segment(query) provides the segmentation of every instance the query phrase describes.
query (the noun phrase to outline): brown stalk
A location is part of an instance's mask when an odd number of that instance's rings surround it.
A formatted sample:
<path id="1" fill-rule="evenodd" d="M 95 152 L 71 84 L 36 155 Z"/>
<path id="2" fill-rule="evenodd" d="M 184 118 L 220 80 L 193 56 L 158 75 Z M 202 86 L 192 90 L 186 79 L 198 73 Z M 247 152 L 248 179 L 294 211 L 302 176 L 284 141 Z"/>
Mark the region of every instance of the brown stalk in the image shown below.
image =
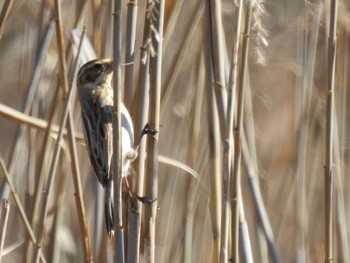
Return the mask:
<path id="1" fill-rule="evenodd" d="M 219 253 L 221 244 L 220 243 L 221 234 L 222 208 L 222 191 L 221 162 L 221 145 L 220 126 L 219 122 L 214 88 L 213 89 L 214 77 L 212 67 L 212 56 L 213 56 L 211 47 L 210 26 L 210 12 L 207 5 L 205 11 L 204 48 L 206 85 L 206 96 L 208 128 L 209 156 L 209 173 L 211 188 L 210 199 L 211 197 L 212 202 L 210 202 L 210 213 L 212 222 L 212 229 L 214 242 L 215 246 L 214 251 Z M 212 262 L 219 262 L 220 254 L 213 254 Z"/>
<path id="2" fill-rule="evenodd" d="M 26 125 L 32 128 L 40 129 L 41 130 L 45 130 L 50 126 L 48 122 L 45 120 L 30 116 L 15 110 L 7 106 L 0 103 L 0 116 L 12 121 L 16 122 L 20 124 Z M 52 136 L 56 136 L 60 128 L 56 125 L 52 125 L 51 129 L 49 133 Z M 84 139 L 83 134 L 79 133 L 77 133 L 75 137 L 75 140 L 80 143 L 84 143 Z M 65 129 L 64 132 L 64 136 L 67 137 L 67 129 Z"/>
<path id="3" fill-rule="evenodd" d="M 77 155 L 72 118 L 71 103 L 74 92 L 73 79 L 64 106 L 64 113 L 62 117 L 60 128 L 54 151 L 53 157 L 48 178 L 48 182 L 45 188 L 44 192 L 42 209 L 40 214 L 38 226 L 38 240 L 36 244 L 35 253 L 33 258 L 34 262 L 39 262 L 38 253 L 41 247 L 44 231 L 44 225 L 46 218 L 48 200 L 48 196 L 52 188 L 61 149 L 61 142 L 63 135 L 64 128 L 68 119 L 69 134 L 70 142 L 69 146 L 72 159 L 73 171 L 73 179 L 76 192 L 76 197 L 78 214 L 78 218 L 82 221 L 80 225 L 82 228 L 82 241 L 84 245 L 85 258 L 86 262 L 90 262 L 92 258 L 89 239 L 87 232 L 87 225 L 83 203 L 81 186 L 80 182 L 80 178 L 77 161 Z M 78 57 L 77 55 L 74 66 L 75 72 L 77 71 L 77 65 Z M 59 15 L 60 14 L 59 7 L 56 5 L 56 9 Z M 83 32 L 80 44 L 80 49 L 84 34 Z M 65 58 L 63 63 L 61 59 L 61 70 L 62 70 L 62 64 L 65 64 Z M 63 82 L 66 83 L 68 77 L 65 77 Z M 59 38 L 61 43 L 63 43 L 62 39 Z M 63 75 L 65 74 L 61 71 Z"/>
<path id="4" fill-rule="evenodd" d="M 134 86 L 135 50 L 135 46 L 137 23 L 137 18 L 138 8 L 137 1 L 130 1 L 127 5 L 127 26 L 126 41 L 127 41 L 126 48 L 125 61 L 126 65 L 125 72 L 124 100 L 126 103 L 128 109 L 132 109 L 132 98 Z M 139 262 L 141 221 L 142 206 L 140 202 L 131 202 L 128 212 L 128 222 L 129 226 L 128 230 L 127 251 L 127 263 Z M 146 102 L 148 99 L 147 92 L 147 84 L 148 80 L 144 78 L 147 74 L 149 66 L 148 62 L 145 64 L 141 62 L 140 67 L 140 81 L 137 93 L 142 95 L 137 98 L 140 102 L 136 105 L 143 105 L 146 107 L 140 107 L 136 114 L 137 116 L 141 115 L 138 119 L 138 121 L 135 126 L 136 136 L 140 133 L 147 120 L 147 109 Z M 138 159 L 136 162 L 136 168 L 135 185 L 136 192 L 139 196 L 143 196 L 143 189 L 145 153 L 145 140 L 142 140 L 142 142 L 138 142 Z M 138 138 L 136 137 L 134 141 L 137 142 Z"/>
<path id="5" fill-rule="evenodd" d="M 334 169 L 335 173 L 335 188 L 336 192 L 335 193 L 336 206 L 335 210 L 336 212 L 336 217 L 337 233 L 339 237 L 339 246 L 338 250 L 340 255 L 339 260 L 341 262 L 349 262 L 349 244 L 347 234 L 343 229 L 348 229 L 346 218 L 346 212 L 344 198 L 344 181 L 342 177 L 341 165 L 340 154 L 339 140 L 338 136 L 334 136 L 334 161 L 335 165 Z M 334 134 L 338 135 L 338 125 L 337 118 L 335 118 L 334 129 Z"/>
<path id="6" fill-rule="evenodd" d="M 223 27 L 222 22 L 222 18 L 221 1 L 217 0 L 207 0 L 207 4 L 209 9 L 210 27 L 210 31 L 212 55 L 212 65 L 214 73 L 214 83 L 215 96 L 217 103 L 219 117 L 220 123 L 220 132 L 223 137 L 224 133 L 225 127 L 224 128 L 226 117 L 227 99 L 226 82 L 225 78 L 224 57 L 227 56 L 225 46 Z"/>
<path id="7" fill-rule="evenodd" d="M 230 197 L 230 188 L 231 174 L 232 170 L 231 168 L 233 152 L 233 134 L 234 112 L 234 92 L 236 88 L 237 84 L 237 75 L 238 53 L 240 40 L 241 24 L 243 8 L 243 1 L 241 0 L 239 3 L 239 7 L 236 22 L 236 30 L 234 38 L 236 39 L 232 52 L 231 64 L 229 80 L 227 101 L 226 118 L 226 124 L 224 134 L 225 134 L 223 144 L 224 147 L 223 152 L 223 176 L 222 180 L 223 190 L 222 201 L 223 205 L 222 212 L 221 234 L 220 255 L 220 262 L 227 262 L 228 260 L 229 221 Z"/>
<path id="8" fill-rule="evenodd" d="M 154 1 L 153 6 L 149 11 L 150 19 L 154 16 L 154 20 L 150 20 L 155 30 L 151 32 L 152 36 L 151 39 L 155 54 L 151 54 L 150 61 L 150 69 L 149 108 L 148 122 L 150 129 L 155 132 L 154 136 L 148 136 L 147 141 L 147 149 L 146 172 L 147 176 L 145 182 L 145 196 L 153 202 L 145 207 L 145 254 L 149 256 L 148 262 L 153 263 L 155 262 L 155 250 L 156 242 L 155 242 L 157 206 L 158 190 L 158 145 L 159 133 L 160 111 L 161 87 L 162 57 L 163 33 L 164 9 L 164 0 L 159 1 Z"/>
<path id="9" fill-rule="evenodd" d="M 245 24 L 244 29 L 242 49 L 242 59 L 241 63 L 238 87 L 237 110 L 237 120 L 234 132 L 234 143 L 235 141 L 234 150 L 233 163 L 232 180 L 233 188 L 231 209 L 232 213 L 232 223 L 231 227 L 232 237 L 232 262 L 239 262 L 239 198 L 239 194 L 241 186 L 240 179 L 240 172 L 241 150 L 243 128 L 244 98 L 244 94 L 246 83 L 246 74 L 248 59 L 249 41 L 249 37 L 251 25 L 251 17 L 253 4 L 250 0 L 248 3 Z"/>
<path id="10" fill-rule="evenodd" d="M 333 133 L 334 125 L 334 89 L 336 57 L 336 37 L 338 0 L 332 0 L 330 3 L 330 23 L 327 50 L 327 88 L 326 131 L 325 160 L 326 158 L 325 171 L 325 258 L 324 263 L 333 262 L 333 240 L 334 236 L 333 229 L 333 215 L 334 193 L 334 184 L 333 149 L 334 137 Z"/>
<path id="11" fill-rule="evenodd" d="M 114 242 L 114 258 L 115 262 L 124 263 L 126 258 L 124 244 L 123 208 L 122 195 L 122 150 L 121 127 L 121 91 L 122 87 L 121 74 L 121 25 L 122 21 L 121 16 L 121 1 L 115 0 L 114 2 L 113 25 L 113 50 L 114 72 L 113 76 L 114 86 L 114 102 L 113 127 L 113 156 L 112 160 L 113 166 L 113 175 L 114 201 L 114 208 L 115 216 L 114 214 L 115 234 L 116 234 Z"/>
<path id="12" fill-rule="evenodd" d="M 92 262 L 92 254 L 89 235 L 88 231 L 88 227 L 86 219 L 86 214 L 84 206 L 81 183 L 78 159 L 77 154 L 77 149 L 75 139 L 74 123 L 73 116 L 72 107 L 70 107 L 69 101 L 67 98 L 67 104 L 65 108 L 67 109 L 69 141 L 69 148 L 72 160 L 72 172 L 74 185 L 78 216 L 80 222 L 81 232 L 81 238 L 84 250 L 85 262 Z M 70 87 L 69 85 L 66 58 L 66 51 L 64 43 L 61 6 L 60 5 L 59 0 L 55 0 L 56 22 L 57 45 L 58 45 L 59 54 L 60 72 L 64 90 L 67 96 L 73 96 L 72 92 L 68 94 L 69 87 L 73 91 L 73 79 Z M 78 57 L 80 50 L 78 53 L 74 66 L 75 71 L 78 64 Z M 84 35 L 85 30 L 84 30 L 81 37 L 80 44 L 81 45 Z M 65 125 L 65 121 L 61 123 Z"/>
<path id="13" fill-rule="evenodd" d="M 347 170 L 345 163 L 347 159 L 346 149 L 340 146 L 338 141 L 338 146 L 334 149 L 339 149 L 337 152 L 340 156 L 335 155 L 335 163 L 340 167 L 337 173 L 341 176 L 337 176 L 336 181 L 336 188 L 341 189 L 336 192 L 338 217 L 338 221 L 337 228 L 340 241 L 339 248 L 340 254 L 339 261 L 346 262 L 350 262 L 350 248 L 347 233 L 342 229 L 348 229 L 348 223 L 345 214 L 345 210 L 346 198 L 344 202 L 344 191 L 343 189 L 347 187 L 343 180 L 342 175 L 346 174 Z M 338 45 L 338 49 L 342 55 L 338 60 L 338 62 L 341 66 L 342 70 L 340 71 L 342 76 L 338 86 L 343 87 L 348 87 L 348 80 L 349 60 L 348 51 L 347 47 L 349 46 L 349 37 L 340 33 Z M 339 141 L 346 140 L 348 132 L 347 131 L 347 120 L 348 116 L 347 111 L 348 106 L 347 103 L 349 92 L 347 88 L 343 88 L 339 94 L 341 99 L 340 98 L 341 111 L 340 109 L 341 116 L 339 124 Z"/>
<path id="14" fill-rule="evenodd" d="M 150 33 L 150 21 L 146 14 L 145 16 L 143 38 L 143 45 L 141 48 L 141 58 L 139 68 L 139 74 L 138 87 L 136 90 L 135 101 L 133 104 L 133 108 L 135 113 L 135 142 L 137 142 L 140 134 L 147 121 L 149 102 L 149 92 L 148 94 L 149 86 L 149 63 L 150 51 L 147 45 Z M 140 202 L 136 202 L 131 206 L 133 207 L 129 217 L 130 226 L 128 238 L 128 252 L 127 263 L 139 262 L 140 258 L 141 223 L 142 213 L 142 205 Z M 135 181 L 135 187 L 136 193 L 140 196 L 144 196 L 145 165 L 146 153 L 146 144 L 147 140 L 144 139 L 139 142 L 138 157 L 135 162 L 135 169 L 137 177 Z M 150 8 L 151 1 L 147 1 L 146 10 Z"/>
<path id="15" fill-rule="evenodd" d="M 92 254 L 89 236 L 83 197 L 81 183 L 76 142 L 75 141 L 75 134 L 73 116 L 73 108 L 68 100 L 74 101 L 71 99 L 67 99 L 67 104 L 65 108 L 67 109 L 69 142 L 69 149 L 72 159 L 72 172 L 77 208 L 79 223 L 81 230 L 81 238 L 84 250 L 85 262 L 92 262 Z M 64 43 L 61 6 L 59 0 L 55 0 L 56 22 L 56 26 L 57 42 L 59 54 L 60 70 L 63 87 L 67 96 L 74 97 L 73 87 L 75 86 L 73 82 L 74 74 L 70 85 L 69 87 L 66 54 L 66 49 Z M 85 33 L 85 29 L 84 29 L 80 40 L 78 52 L 73 68 L 75 73 L 77 70 L 78 61 L 81 47 Z M 65 120 L 61 123 L 65 125 Z M 66 127 L 64 125 L 60 128 Z"/>

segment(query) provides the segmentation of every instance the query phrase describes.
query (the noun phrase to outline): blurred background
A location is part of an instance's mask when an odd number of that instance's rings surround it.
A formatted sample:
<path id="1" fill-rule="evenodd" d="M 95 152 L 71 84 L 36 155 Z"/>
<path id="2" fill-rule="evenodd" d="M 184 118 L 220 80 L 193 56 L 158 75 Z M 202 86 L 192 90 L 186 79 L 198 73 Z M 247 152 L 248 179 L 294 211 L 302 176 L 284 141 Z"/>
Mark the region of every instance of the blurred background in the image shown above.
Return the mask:
<path id="1" fill-rule="evenodd" d="M 242 207 L 240 217 L 240 226 L 249 229 L 249 245 L 254 262 L 322 262 L 325 256 L 324 167 L 325 163 L 327 72 L 327 43 L 329 27 L 329 1 L 278 0 L 256 1 L 253 10 L 245 85 L 241 172 Z M 78 211 L 73 171 L 72 141 L 65 135 L 62 141 L 60 154 L 50 191 L 46 188 L 55 147 L 58 127 L 61 123 L 67 95 L 60 72 L 60 54 L 66 58 L 69 83 L 75 83 L 73 64 L 82 30 L 86 28 L 79 65 L 95 57 L 112 57 L 112 21 L 113 0 L 82 1 L 59 1 L 62 15 L 62 37 L 58 37 L 55 0 L 0 1 L 0 9 L 10 3 L 8 16 L 2 16 L 0 47 L 0 154 L 31 227 L 40 247 L 33 245 L 33 237 L 24 223 L 6 180 L 4 171 L 0 172 L 1 198 L 9 201 L 8 223 L 4 224 L 7 210 L 1 205 L 1 227 L 6 226 L 1 262 L 23 262 L 32 261 L 37 251 L 47 262 L 87 262 L 86 244 L 82 241 L 81 216 Z M 220 117 L 220 108 L 226 108 L 217 98 L 221 93 L 226 103 L 233 44 L 239 39 L 237 71 L 242 72 L 242 38 L 248 1 L 244 1 L 241 29 L 236 33 L 239 1 L 167 0 L 165 4 L 163 46 L 159 149 L 160 158 L 158 206 L 156 229 L 156 262 L 218 262 L 221 234 L 222 191 L 224 126 L 226 122 Z M 338 8 L 335 84 L 334 155 L 334 262 L 350 262 L 349 244 L 350 230 L 348 223 L 350 218 L 349 143 L 349 100 L 350 2 L 345 0 L 340 0 Z M 111 262 L 113 258 L 113 244 L 106 236 L 102 208 L 103 198 L 101 188 L 92 171 L 83 140 L 79 102 L 74 94 L 69 119 L 75 130 L 80 179 L 92 257 L 95 262 Z M 136 29 L 134 62 L 127 62 L 122 55 L 122 75 L 133 65 L 132 86 L 125 84 L 124 101 L 134 121 L 136 139 L 145 123 L 137 117 L 143 110 L 139 104 L 141 91 L 140 70 L 143 62 L 145 13 L 147 1 L 130 1 L 138 6 Z M 128 1 L 122 1 L 122 53 L 126 50 Z M 130 177 L 133 187 L 137 186 L 139 163 L 136 159 Z M 141 229 L 140 262 L 147 262 L 143 247 Z M 43 215 L 42 204 L 47 196 L 47 213 Z M 237 112 L 237 89 L 234 94 L 235 120 Z M 130 205 L 125 194 L 126 222 Z M 251 262 L 245 256 L 241 251 L 241 262 Z M 60 49 L 59 41 L 63 41 L 65 52 Z M 48 122 L 53 124 L 51 131 L 47 129 Z M 187 167 L 196 171 L 189 174 Z M 217 99 L 212 101 L 213 90 Z M 122 83 L 127 83 L 124 74 Z"/>

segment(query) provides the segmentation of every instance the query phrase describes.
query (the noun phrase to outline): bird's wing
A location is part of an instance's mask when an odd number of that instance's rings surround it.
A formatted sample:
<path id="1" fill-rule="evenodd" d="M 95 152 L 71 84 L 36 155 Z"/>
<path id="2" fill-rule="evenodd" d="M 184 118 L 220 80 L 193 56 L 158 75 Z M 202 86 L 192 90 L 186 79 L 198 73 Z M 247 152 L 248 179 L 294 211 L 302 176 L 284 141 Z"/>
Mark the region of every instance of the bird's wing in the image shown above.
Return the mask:
<path id="1" fill-rule="evenodd" d="M 112 145 L 112 106 L 104 106 L 102 107 L 96 103 L 92 103 L 89 107 L 84 107 L 82 116 L 84 127 L 84 132 L 87 144 L 89 156 L 95 173 L 98 179 L 103 186 L 105 186 L 109 180 L 111 158 L 113 150 Z"/>

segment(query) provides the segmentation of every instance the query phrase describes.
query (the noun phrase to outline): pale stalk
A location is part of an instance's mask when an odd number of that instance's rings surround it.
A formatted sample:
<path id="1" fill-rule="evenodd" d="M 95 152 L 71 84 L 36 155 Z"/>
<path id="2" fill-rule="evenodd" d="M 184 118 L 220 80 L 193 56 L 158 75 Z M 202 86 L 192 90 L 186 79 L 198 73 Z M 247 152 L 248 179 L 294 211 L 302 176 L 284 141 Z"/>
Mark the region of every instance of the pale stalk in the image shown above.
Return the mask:
<path id="1" fill-rule="evenodd" d="M 77 152 L 77 148 L 75 140 L 75 135 L 73 115 L 73 107 L 66 105 L 68 110 L 67 121 L 69 140 L 69 149 L 72 160 L 72 172 L 77 210 L 78 218 L 80 229 L 80 236 L 83 246 L 85 262 L 92 262 L 92 255 L 90 239 L 88 231 L 88 227 L 82 192 L 81 179 Z M 59 51 L 59 56 L 60 74 L 64 90 L 66 96 L 70 96 L 74 97 L 74 92 L 69 93 L 69 90 L 72 90 L 75 85 L 73 81 L 76 74 L 80 51 L 83 41 L 85 33 L 85 28 L 83 31 L 80 41 L 77 55 L 73 65 L 74 73 L 70 84 L 69 84 L 67 67 L 66 56 L 66 50 L 64 40 L 61 6 L 59 0 L 55 0 L 56 22 L 56 27 L 57 43 Z M 65 127 L 65 125 L 60 129 Z"/>
<path id="2" fill-rule="evenodd" d="M 223 208 L 222 212 L 221 233 L 220 258 L 220 262 L 227 262 L 228 260 L 229 221 L 229 209 L 231 200 L 230 189 L 231 174 L 232 172 L 231 166 L 233 153 L 233 134 L 234 112 L 234 95 L 235 89 L 237 85 L 237 75 L 238 71 L 237 68 L 239 44 L 241 39 L 240 36 L 241 24 L 243 8 L 243 1 L 241 0 L 239 4 L 238 14 L 236 17 L 236 30 L 234 33 L 234 38 L 236 39 L 232 52 L 230 73 L 229 80 L 227 102 L 226 120 L 226 124 L 224 134 L 225 134 L 223 142 L 223 168 L 222 183 L 223 187 L 222 192 L 222 200 Z"/>
<path id="3" fill-rule="evenodd" d="M 246 16 L 245 17 L 245 24 L 243 37 L 242 52 L 242 59 L 241 63 L 238 87 L 237 110 L 237 120 L 235 129 L 234 134 L 234 149 L 232 179 L 233 188 L 231 209 L 232 213 L 231 219 L 232 221 L 231 229 L 232 235 L 232 262 L 239 263 L 239 199 L 239 193 L 241 185 L 240 180 L 240 170 L 242 139 L 243 127 L 244 105 L 244 94 L 246 83 L 246 72 L 248 61 L 249 39 L 250 30 L 251 24 L 251 17 L 253 4 L 250 0 L 248 3 Z"/>
<path id="4" fill-rule="evenodd" d="M 156 244 L 155 240 L 156 234 L 156 220 L 158 200 L 157 202 L 158 194 L 158 147 L 159 137 L 160 115 L 161 84 L 162 62 L 163 31 L 164 9 L 164 1 L 160 0 L 155 2 L 152 16 L 156 18 L 153 25 L 155 32 L 152 32 L 151 40 L 154 47 L 155 54 L 151 55 L 150 62 L 150 79 L 149 102 L 149 110 L 148 123 L 151 129 L 157 133 L 153 136 L 148 136 L 147 145 L 146 173 L 147 175 L 145 183 L 145 193 L 146 197 L 152 200 L 151 204 L 147 205 L 145 211 L 145 252 L 149 257 L 148 262 L 153 263 L 155 262 L 156 254 L 155 248 Z"/>
<path id="5" fill-rule="evenodd" d="M 208 6 L 207 5 L 205 11 L 204 42 L 205 74 L 206 78 L 205 80 L 206 94 L 208 132 L 209 154 L 209 175 L 211 187 L 210 198 L 212 200 L 210 203 L 210 212 L 212 223 L 212 228 L 214 244 L 214 253 L 212 258 L 212 262 L 218 262 L 220 257 L 219 255 L 221 231 L 220 225 L 222 220 L 222 209 L 226 209 L 222 206 L 221 199 L 222 195 L 221 158 L 220 150 L 221 143 L 219 117 L 218 119 L 217 107 L 215 97 L 215 92 L 212 83 L 214 83 L 214 78 L 212 66 L 212 54 L 210 32 L 210 21 L 209 19 L 210 15 Z"/>
<path id="6" fill-rule="evenodd" d="M 114 227 L 115 231 L 114 248 L 114 262 L 123 263 L 125 262 L 124 240 L 123 217 L 122 210 L 123 212 L 122 193 L 122 151 L 121 128 L 121 91 L 122 87 L 121 74 L 121 21 L 122 23 L 121 14 L 121 0 L 114 0 L 113 27 L 113 55 L 114 67 L 113 72 L 114 94 L 113 101 L 114 105 L 113 122 L 113 156 L 112 160 L 113 174 L 112 172 L 114 195 Z"/>
<path id="7" fill-rule="evenodd" d="M 338 0 L 331 0 L 330 5 L 330 24 L 327 51 L 327 84 L 326 125 L 325 158 L 326 162 L 325 167 L 325 258 L 324 263 L 333 262 L 333 240 L 334 236 L 333 216 L 334 194 L 334 189 L 333 144 L 334 114 L 334 89 L 336 57 L 336 37 Z"/>

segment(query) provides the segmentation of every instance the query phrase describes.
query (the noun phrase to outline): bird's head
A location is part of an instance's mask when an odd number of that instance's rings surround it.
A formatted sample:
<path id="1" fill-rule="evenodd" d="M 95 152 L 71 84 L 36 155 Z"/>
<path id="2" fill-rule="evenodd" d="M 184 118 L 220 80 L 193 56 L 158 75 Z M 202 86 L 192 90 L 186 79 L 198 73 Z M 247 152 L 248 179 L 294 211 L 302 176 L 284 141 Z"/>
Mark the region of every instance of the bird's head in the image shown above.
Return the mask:
<path id="1" fill-rule="evenodd" d="M 112 78 L 113 68 L 113 61 L 109 59 L 96 59 L 88 62 L 82 66 L 78 73 L 77 81 L 79 86 L 89 87 L 93 88 L 100 85 L 104 83 L 110 83 Z"/>

